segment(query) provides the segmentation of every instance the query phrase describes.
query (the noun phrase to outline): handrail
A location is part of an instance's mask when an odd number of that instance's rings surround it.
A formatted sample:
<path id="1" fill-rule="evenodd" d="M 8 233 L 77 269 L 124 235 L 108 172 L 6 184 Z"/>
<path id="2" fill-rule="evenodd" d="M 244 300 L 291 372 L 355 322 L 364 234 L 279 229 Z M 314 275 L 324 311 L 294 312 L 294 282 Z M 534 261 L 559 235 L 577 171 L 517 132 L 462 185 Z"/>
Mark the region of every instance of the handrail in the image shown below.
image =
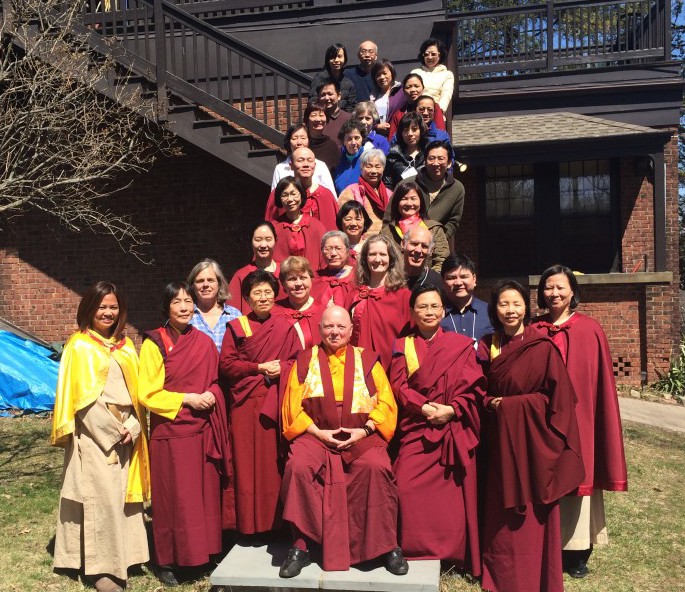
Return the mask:
<path id="1" fill-rule="evenodd" d="M 131 54 L 139 66 L 133 69 L 144 74 L 157 84 L 159 105 L 164 116 L 167 89 L 224 117 L 234 123 L 277 145 L 281 145 L 287 127 L 301 120 L 311 81 L 311 77 L 197 18 L 167 0 L 84 0 L 83 23 L 106 40 L 113 40 Z"/>
<path id="2" fill-rule="evenodd" d="M 514 7 L 455 13 L 450 13 L 446 21 L 451 29 L 452 51 L 456 58 L 456 68 L 461 79 L 472 77 L 514 75 L 574 68 L 602 67 L 650 61 L 669 61 L 671 48 L 671 0 L 548 0 L 547 2 Z"/>

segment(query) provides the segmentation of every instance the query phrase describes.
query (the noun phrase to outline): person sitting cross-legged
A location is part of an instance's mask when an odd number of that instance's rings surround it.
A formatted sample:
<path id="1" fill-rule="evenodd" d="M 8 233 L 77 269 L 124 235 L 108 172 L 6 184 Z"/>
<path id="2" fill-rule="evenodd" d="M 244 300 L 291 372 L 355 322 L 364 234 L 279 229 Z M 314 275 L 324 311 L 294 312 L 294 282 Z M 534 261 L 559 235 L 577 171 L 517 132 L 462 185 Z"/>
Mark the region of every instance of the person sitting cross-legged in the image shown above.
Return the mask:
<path id="1" fill-rule="evenodd" d="M 397 490 L 387 451 L 387 443 L 393 436 L 397 420 L 397 407 L 389 382 L 376 354 L 372 350 L 349 346 L 353 324 L 345 308 L 333 305 L 324 311 L 320 325 L 321 344 L 299 353 L 288 379 L 282 409 L 284 437 L 290 441 L 289 456 L 285 468 L 281 492 L 284 509 L 283 517 L 290 523 L 294 542 L 278 574 L 284 578 L 296 577 L 311 561 L 312 546 L 321 547 L 323 569 L 327 571 L 347 570 L 352 565 L 383 556 L 386 569 L 397 576 L 407 574 L 408 566 L 397 543 L 397 521 L 398 503 Z"/>

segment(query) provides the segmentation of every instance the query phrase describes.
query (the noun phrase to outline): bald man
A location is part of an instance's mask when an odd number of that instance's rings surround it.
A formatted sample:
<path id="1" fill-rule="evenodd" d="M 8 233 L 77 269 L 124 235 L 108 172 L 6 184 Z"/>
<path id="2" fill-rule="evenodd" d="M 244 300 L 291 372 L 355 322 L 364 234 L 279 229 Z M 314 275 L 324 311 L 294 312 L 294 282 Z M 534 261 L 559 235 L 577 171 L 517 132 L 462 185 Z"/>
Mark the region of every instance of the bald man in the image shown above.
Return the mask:
<path id="1" fill-rule="evenodd" d="M 431 284 L 438 287 L 442 286 L 442 279 L 439 273 L 429 266 L 434 255 L 434 251 L 436 244 L 431 232 L 426 226 L 414 225 L 403 235 L 401 249 L 403 254 L 405 275 L 407 286 L 412 291 L 416 285 L 426 285 Z M 449 249 L 443 232 L 442 241 L 448 254 Z M 439 259 L 440 265 L 444 259 L 443 254 Z"/>
<path id="2" fill-rule="evenodd" d="M 320 221 L 323 225 L 326 231 L 337 229 L 336 220 L 338 208 L 336 196 L 327 188 L 316 183 L 314 179 L 316 160 L 314 153 L 309 148 L 301 147 L 294 150 L 291 156 L 291 166 L 293 170 L 293 176 L 300 181 L 307 194 L 307 200 L 301 211 Z M 273 189 L 267 201 L 265 213 L 265 220 L 272 222 L 278 218 L 284 212 L 275 205 L 275 192 Z M 311 262 L 316 269 L 317 262 Z"/>
<path id="3" fill-rule="evenodd" d="M 396 575 L 407 574 L 408 565 L 397 545 L 397 522 L 398 502 L 396 485 L 387 451 L 387 444 L 394 434 L 397 418 L 397 407 L 390 385 L 376 353 L 348 345 L 353 330 L 349 314 L 343 307 L 331 306 L 323 314 L 320 325 L 321 344 L 299 354 L 289 376 L 282 409 L 284 437 L 291 442 L 281 490 L 284 507 L 283 518 L 291 524 L 294 543 L 280 570 L 280 576 L 286 578 L 297 576 L 304 566 L 311 564 L 311 551 L 321 549 L 324 571 L 348 570 L 351 565 L 382 557 L 387 570 Z"/>
<path id="4" fill-rule="evenodd" d="M 355 86 L 358 102 L 365 101 L 374 100 L 377 91 L 371 74 L 371 70 L 378 57 L 378 47 L 372 40 L 365 40 L 359 46 L 357 56 L 358 54 L 359 64 L 354 66 L 348 67 L 345 71 L 345 76 L 351 79 Z"/>

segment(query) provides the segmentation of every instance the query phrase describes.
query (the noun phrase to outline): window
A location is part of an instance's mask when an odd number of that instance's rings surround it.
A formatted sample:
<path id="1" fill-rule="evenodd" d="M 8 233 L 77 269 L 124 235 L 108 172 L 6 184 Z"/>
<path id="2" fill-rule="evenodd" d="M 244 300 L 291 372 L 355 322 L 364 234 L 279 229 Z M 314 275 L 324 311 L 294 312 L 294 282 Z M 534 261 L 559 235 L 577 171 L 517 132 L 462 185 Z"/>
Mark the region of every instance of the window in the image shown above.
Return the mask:
<path id="1" fill-rule="evenodd" d="M 533 167 L 528 165 L 520 166 L 499 166 L 486 168 L 486 186 L 485 190 L 486 202 L 486 216 L 490 219 L 532 218 L 534 214 L 534 188 Z"/>
<path id="2" fill-rule="evenodd" d="M 608 214 L 610 210 L 610 168 L 608 159 L 598 161 L 584 161 L 564 162 L 559 164 L 560 181 L 559 186 L 561 211 L 562 215 L 577 215 Z"/>
<path id="3" fill-rule="evenodd" d="M 618 269 L 620 257 L 620 238 L 617 190 L 618 186 L 618 164 L 608 160 L 589 160 L 507 166 L 491 166 L 482 170 L 481 177 L 483 199 L 479 204 L 479 235 L 481 272 L 488 275 L 505 276 L 518 276 L 538 273 L 551 264 L 560 262 L 585 273 L 603 273 Z"/>

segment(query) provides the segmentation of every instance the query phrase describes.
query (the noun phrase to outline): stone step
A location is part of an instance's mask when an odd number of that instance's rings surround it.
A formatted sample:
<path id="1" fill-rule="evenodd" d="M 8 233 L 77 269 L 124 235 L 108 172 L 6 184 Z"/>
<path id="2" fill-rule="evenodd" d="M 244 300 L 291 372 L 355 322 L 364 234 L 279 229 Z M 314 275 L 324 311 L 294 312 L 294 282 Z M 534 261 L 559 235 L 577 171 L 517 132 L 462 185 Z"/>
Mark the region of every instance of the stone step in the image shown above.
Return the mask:
<path id="1" fill-rule="evenodd" d="M 288 552 L 288 545 L 284 543 L 272 543 L 260 546 L 235 545 L 210 576 L 210 583 L 214 586 L 224 586 L 232 592 L 255 592 L 265 590 L 272 592 L 294 592 L 308 590 L 325 590 L 331 592 L 365 591 L 370 592 L 439 592 L 440 561 L 409 561 L 409 574 L 403 576 L 396 576 L 389 573 L 378 561 L 353 567 L 348 571 L 338 571 L 324 572 L 319 565 L 314 563 L 302 570 L 301 574 L 295 578 L 285 579 L 279 577 L 278 571 Z"/>

